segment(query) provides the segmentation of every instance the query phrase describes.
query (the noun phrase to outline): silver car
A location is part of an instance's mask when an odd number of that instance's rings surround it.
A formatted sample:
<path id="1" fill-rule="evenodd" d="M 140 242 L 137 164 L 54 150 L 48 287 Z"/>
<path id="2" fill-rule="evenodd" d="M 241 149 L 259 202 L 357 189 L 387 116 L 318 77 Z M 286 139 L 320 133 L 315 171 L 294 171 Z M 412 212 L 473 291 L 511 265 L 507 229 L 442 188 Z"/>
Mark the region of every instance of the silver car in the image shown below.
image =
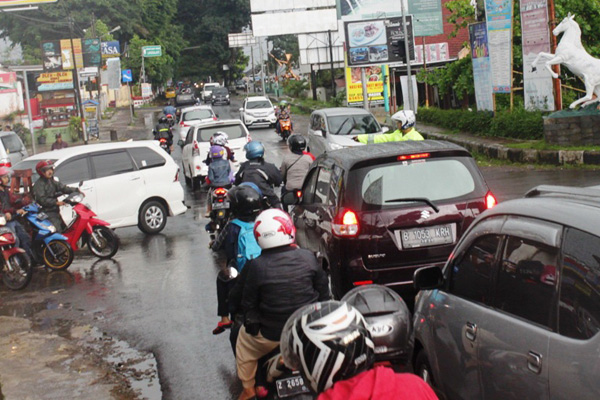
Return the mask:
<path id="1" fill-rule="evenodd" d="M 0 166 L 11 167 L 28 156 L 28 154 L 24 144 L 16 133 L 11 131 L 0 132 Z"/>
<path id="2" fill-rule="evenodd" d="M 316 110 L 311 114 L 308 131 L 305 136 L 308 142 L 308 149 L 315 157 L 325 152 L 342 148 L 363 145 L 352 140 L 354 136 L 362 134 L 376 134 L 388 132 L 388 128 L 382 128 L 375 118 L 370 112 L 363 109 L 347 107 L 339 107 Z"/>
<path id="3" fill-rule="evenodd" d="M 437 266 L 418 269 L 414 276 L 415 286 L 422 291 L 417 296 L 413 321 L 415 334 L 415 371 L 436 389 L 441 398 L 457 399 L 600 399 L 600 245 L 600 190 L 552 186 L 540 186 L 527 193 L 525 198 L 504 202 L 481 214 L 461 239 L 442 271 Z"/>

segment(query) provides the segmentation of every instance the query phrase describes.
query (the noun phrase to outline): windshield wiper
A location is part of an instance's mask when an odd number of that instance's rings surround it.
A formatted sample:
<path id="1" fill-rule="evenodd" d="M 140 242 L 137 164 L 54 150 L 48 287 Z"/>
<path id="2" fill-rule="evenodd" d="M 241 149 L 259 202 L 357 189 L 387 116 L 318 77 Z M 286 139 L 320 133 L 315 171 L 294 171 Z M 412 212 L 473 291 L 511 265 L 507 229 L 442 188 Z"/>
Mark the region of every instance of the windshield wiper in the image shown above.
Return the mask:
<path id="1" fill-rule="evenodd" d="M 429 199 L 425 198 L 399 198 L 397 199 L 388 200 L 384 201 L 387 203 L 396 202 L 423 202 L 427 204 L 432 208 L 433 208 L 436 213 L 439 212 L 439 208 L 432 202 Z"/>
<path id="2" fill-rule="evenodd" d="M 347 117 L 349 118 L 346 118 L 335 133 L 335 135 L 338 135 L 342 129 L 343 127 L 346 123 L 347 122 L 351 119 L 353 118 L 351 117 Z"/>

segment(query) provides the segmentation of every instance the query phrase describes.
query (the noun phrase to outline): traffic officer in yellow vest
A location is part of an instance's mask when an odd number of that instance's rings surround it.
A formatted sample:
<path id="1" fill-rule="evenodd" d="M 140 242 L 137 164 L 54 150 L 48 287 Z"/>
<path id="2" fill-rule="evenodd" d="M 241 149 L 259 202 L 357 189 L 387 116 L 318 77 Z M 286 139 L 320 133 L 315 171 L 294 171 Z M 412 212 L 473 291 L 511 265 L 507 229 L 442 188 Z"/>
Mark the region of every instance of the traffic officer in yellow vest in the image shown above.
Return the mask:
<path id="1" fill-rule="evenodd" d="M 396 141 L 419 140 L 424 140 L 423 136 L 414 128 L 416 121 L 415 113 L 411 110 L 401 110 L 394 114 L 391 118 L 393 120 L 397 123 L 398 129 L 390 133 L 378 134 L 366 134 L 355 136 L 352 140 L 365 144 L 391 142 Z"/>

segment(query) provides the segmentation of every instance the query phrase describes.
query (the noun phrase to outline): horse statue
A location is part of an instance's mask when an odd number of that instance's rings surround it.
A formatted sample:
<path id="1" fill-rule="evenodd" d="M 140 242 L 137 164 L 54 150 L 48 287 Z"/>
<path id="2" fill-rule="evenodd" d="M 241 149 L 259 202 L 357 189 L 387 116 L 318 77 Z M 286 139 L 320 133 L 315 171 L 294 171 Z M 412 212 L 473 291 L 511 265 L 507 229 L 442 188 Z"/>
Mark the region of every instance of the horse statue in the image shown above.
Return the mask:
<path id="1" fill-rule="evenodd" d="M 555 37 L 564 32 L 554 54 L 543 52 L 539 53 L 532 64 L 532 72 L 536 70 L 536 65 L 539 59 L 543 57 L 549 59 L 544 65 L 554 79 L 560 77 L 551 68 L 552 65 L 564 64 L 570 71 L 582 79 L 585 85 L 586 92 L 585 96 L 573 102 L 569 107 L 573 109 L 580 104 L 584 107 L 600 101 L 600 59 L 595 58 L 586 52 L 581 42 L 581 31 L 579 26 L 574 19 L 575 15 L 569 13 L 552 32 Z M 597 96 L 593 100 L 593 94 Z"/>

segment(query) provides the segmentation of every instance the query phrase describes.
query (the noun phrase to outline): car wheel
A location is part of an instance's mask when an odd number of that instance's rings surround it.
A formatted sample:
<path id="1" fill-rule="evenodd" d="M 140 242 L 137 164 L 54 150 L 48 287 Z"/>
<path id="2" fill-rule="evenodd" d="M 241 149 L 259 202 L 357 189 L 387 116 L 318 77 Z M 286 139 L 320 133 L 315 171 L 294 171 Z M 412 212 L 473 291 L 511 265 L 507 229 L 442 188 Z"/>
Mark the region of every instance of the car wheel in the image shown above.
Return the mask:
<path id="1" fill-rule="evenodd" d="M 149 234 L 157 234 L 163 230 L 167 221 L 167 212 L 164 205 L 161 202 L 153 200 L 146 203 L 140 208 L 138 227 L 142 232 Z"/>
<path id="2" fill-rule="evenodd" d="M 424 349 L 420 349 L 416 357 L 414 370 L 415 374 L 422 378 L 430 387 L 435 390 L 435 383 L 430 365 Z"/>

